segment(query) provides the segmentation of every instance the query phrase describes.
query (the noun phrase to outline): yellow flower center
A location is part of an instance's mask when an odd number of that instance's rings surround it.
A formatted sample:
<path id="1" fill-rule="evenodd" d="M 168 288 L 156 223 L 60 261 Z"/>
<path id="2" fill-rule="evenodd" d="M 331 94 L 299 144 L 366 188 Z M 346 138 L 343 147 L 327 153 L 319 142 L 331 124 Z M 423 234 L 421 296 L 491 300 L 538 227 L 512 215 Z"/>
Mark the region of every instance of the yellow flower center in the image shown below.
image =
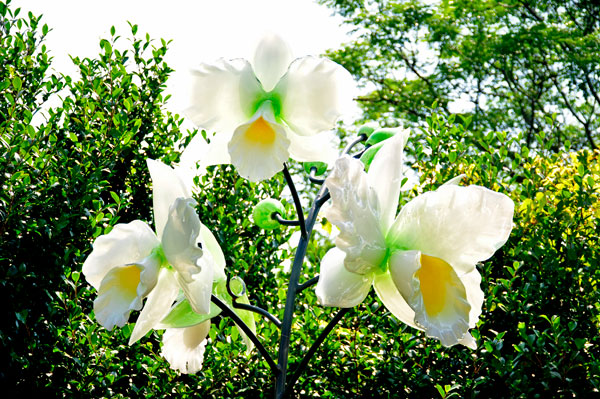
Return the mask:
<path id="1" fill-rule="evenodd" d="M 268 145 L 272 144 L 275 140 L 276 135 L 275 131 L 268 122 L 261 117 L 259 117 L 250 125 L 246 131 L 246 139 L 257 144 Z"/>
<path id="2" fill-rule="evenodd" d="M 138 267 L 134 265 L 129 266 L 121 267 L 118 272 L 116 281 L 118 281 L 120 286 L 122 290 L 133 297 L 137 296 L 137 288 L 140 282 L 140 277 L 141 271 Z"/>
<path id="3" fill-rule="evenodd" d="M 420 281 L 420 288 L 426 310 L 430 316 L 434 316 L 440 313 L 444 308 L 446 304 L 446 298 L 447 284 L 451 283 L 452 277 L 452 269 L 450 265 L 442 259 L 435 257 L 421 254 L 421 267 L 416 274 Z"/>

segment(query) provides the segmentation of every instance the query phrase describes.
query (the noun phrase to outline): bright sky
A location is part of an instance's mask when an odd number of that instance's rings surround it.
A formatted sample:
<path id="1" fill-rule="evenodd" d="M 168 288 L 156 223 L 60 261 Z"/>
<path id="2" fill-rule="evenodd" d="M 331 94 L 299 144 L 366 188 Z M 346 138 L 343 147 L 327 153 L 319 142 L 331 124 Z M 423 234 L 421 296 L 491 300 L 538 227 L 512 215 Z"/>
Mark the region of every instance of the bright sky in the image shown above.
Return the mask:
<path id="1" fill-rule="evenodd" d="M 348 27 L 342 27 L 340 18 L 331 16 L 330 10 L 309 0 L 105 0 L 96 2 L 80 0 L 13 0 L 12 8 L 21 7 L 23 12 L 32 11 L 35 15 L 44 14 L 42 19 L 52 30 L 47 37 L 46 44 L 53 58 L 53 69 L 70 75 L 75 71 L 68 55 L 83 57 L 95 57 L 99 52 L 99 39 L 110 37 L 110 27 L 114 25 L 125 47 L 130 33 L 127 20 L 139 25 L 139 37 L 147 32 L 155 39 L 172 39 L 166 61 L 175 71 L 169 80 L 167 92 L 173 95 L 169 107 L 173 112 L 182 112 L 188 97 L 187 84 L 187 72 L 202 61 L 209 62 L 221 57 L 228 58 L 251 58 L 253 48 L 263 34 L 267 32 L 277 33 L 287 41 L 295 55 L 319 54 L 330 48 L 337 48 L 343 42 L 348 41 L 346 34 Z"/>

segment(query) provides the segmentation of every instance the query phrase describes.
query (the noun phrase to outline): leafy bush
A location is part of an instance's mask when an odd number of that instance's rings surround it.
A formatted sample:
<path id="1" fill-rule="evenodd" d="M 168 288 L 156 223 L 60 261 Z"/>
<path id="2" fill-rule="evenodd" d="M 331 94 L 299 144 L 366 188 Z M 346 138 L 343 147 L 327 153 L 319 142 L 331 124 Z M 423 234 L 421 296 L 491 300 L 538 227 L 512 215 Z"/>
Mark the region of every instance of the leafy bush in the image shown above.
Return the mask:
<path id="1" fill-rule="evenodd" d="M 0 52 L 0 145 L 4 151 L 0 161 L 0 290 L 4 304 L 0 332 L 2 342 L 0 380 L 5 391 L 16 397 L 28 395 L 64 397 L 271 397 L 272 375 L 256 351 L 247 356 L 232 322 L 225 318 L 215 318 L 201 373 L 183 376 L 171 370 L 160 355 L 160 332 L 153 332 L 132 347 L 126 346 L 131 327 L 107 331 L 96 324 L 92 311 L 93 290 L 79 275 L 93 240 L 119 223 L 139 219 L 151 222 L 151 202 L 146 157 L 176 163 L 181 149 L 194 136 L 181 133 L 181 118 L 166 111 L 162 92 L 171 69 L 163 62 L 168 42 L 137 37 L 137 26 L 131 25 L 133 39 L 125 50 L 116 32 L 101 42 L 97 59 L 72 58 L 82 74 L 78 79 L 48 74 L 50 59 L 42 42 L 47 30 L 32 13 L 24 18 L 6 2 L 0 2 L 2 29 Z M 324 343 L 296 385 L 298 397 L 564 397 L 597 394 L 600 384 L 599 355 L 600 300 L 597 288 L 599 277 L 600 153 L 586 150 L 549 153 L 554 142 L 538 136 L 538 149 L 527 148 L 522 137 L 511 137 L 501 132 L 472 132 L 468 121 L 430 109 L 423 128 L 413 132 L 407 153 L 420 182 L 403 196 L 401 203 L 462 173 L 464 184 L 480 184 L 509 195 L 516 203 L 515 226 L 508 243 L 491 259 L 480 266 L 486 300 L 481 321 L 473 332 L 479 344 L 476 352 L 460 347 L 445 348 L 394 319 L 373 294 L 348 313 Z M 295 230 L 290 228 L 266 232 L 251 224 L 252 207 L 262 198 L 280 196 L 284 183 L 282 176 L 255 185 L 239 178 L 230 167 L 215 167 L 197 181 L 199 218 L 214 232 L 227 258 L 228 271 L 245 279 L 252 302 L 282 317 L 291 251 L 285 244 Z M 336 309 L 318 307 L 314 293 L 308 289 L 299 296 L 290 352 L 291 373 Z M 326 234 L 319 234 L 310 244 L 301 282 L 317 274 L 319 261 L 332 244 Z M 277 348 L 278 330 L 262 320 L 258 322 L 260 337 L 273 355 Z M 44 108 L 48 97 L 60 91 L 61 101 L 55 108 Z M 314 191 L 303 174 L 304 197 L 312 198 Z M 31 122 L 38 113 L 45 115 L 40 125 Z M 324 231 L 331 227 L 325 219 L 320 221 Z M 294 207 L 285 204 L 290 215 Z"/>

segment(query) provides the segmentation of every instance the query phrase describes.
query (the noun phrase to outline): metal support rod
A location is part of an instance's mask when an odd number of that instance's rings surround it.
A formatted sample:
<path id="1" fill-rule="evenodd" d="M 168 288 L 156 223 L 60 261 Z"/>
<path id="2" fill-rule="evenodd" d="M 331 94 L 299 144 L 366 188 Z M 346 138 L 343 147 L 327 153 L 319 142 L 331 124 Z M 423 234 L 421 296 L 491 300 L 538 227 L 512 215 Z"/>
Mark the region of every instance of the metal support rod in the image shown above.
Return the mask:
<path id="1" fill-rule="evenodd" d="M 283 173 L 289 188 L 290 188 L 291 193 L 295 206 L 301 230 L 302 237 L 307 239 L 307 230 L 304 218 L 304 215 L 299 197 L 286 163 L 284 163 Z"/>
<path id="2" fill-rule="evenodd" d="M 223 314 L 231 318 L 244 332 L 248 337 L 254 344 L 260 353 L 269 365 L 273 373 L 276 375 L 279 373 L 279 368 L 271 356 L 254 333 L 241 319 L 226 303 L 222 301 L 216 296 L 212 295 L 210 300 L 214 303 L 222 310 Z"/>
<path id="3" fill-rule="evenodd" d="M 241 309 L 253 312 L 259 314 L 263 316 L 273 323 L 277 328 L 281 329 L 281 321 L 275 316 L 270 313 L 266 310 L 256 306 L 249 304 L 235 302 L 234 299 L 233 304 L 233 308 Z"/>
<path id="4" fill-rule="evenodd" d="M 284 392 L 283 397 L 288 397 L 292 392 L 294 385 L 302 373 L 319 347 L 331 331 L 337 324 L 352 308 L 341 308 L 336 314 L 332 320 L 327 325 L 309 349 L 296 369 L 289 381 Z"/>
<path id="5" fill-rule="evenodd" d="M 300 292 L 316 284 L 319 280 L 320 276 L 318 275 L 303 283 L 298 285 L 297 292 Z"/>
<path id="6" fill-rule="evenodd" d="M 278 212 L 274 212 L 271 216 L 271 218 L 278 221 L 281 225 L 290 226 L 299 226 L 301 221 L 297 220 L 288 220 L 283 218 Z"/>

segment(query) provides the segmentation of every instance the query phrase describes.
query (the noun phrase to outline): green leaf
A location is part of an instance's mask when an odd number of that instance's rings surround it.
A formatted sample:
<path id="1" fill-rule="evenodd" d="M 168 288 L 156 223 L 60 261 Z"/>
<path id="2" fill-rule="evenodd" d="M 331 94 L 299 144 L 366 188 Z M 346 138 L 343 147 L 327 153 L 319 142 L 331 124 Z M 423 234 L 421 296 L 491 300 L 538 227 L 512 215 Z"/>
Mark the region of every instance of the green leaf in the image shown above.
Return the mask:
<path id="1" fill-rule="evenodd" d="M 211 302 L 210 307 L 210 314 L 199 314 L 193 311 L 187 299 L 184 299 L 173 307 L 169 313 L 159 324 L 158 328 L 182 328 L 196 325 L 214 317 L 221 313 L 221 310 L 218 306 Z"/>
<path id="2" fill-rule="evenodd" d="M 12 80 L 12 84 L 15 89 L 15 90 L 19 91 L 20 90 L 22 86 L 22 82 L 20 78 L 17 76 L 15 76 Z"/>

